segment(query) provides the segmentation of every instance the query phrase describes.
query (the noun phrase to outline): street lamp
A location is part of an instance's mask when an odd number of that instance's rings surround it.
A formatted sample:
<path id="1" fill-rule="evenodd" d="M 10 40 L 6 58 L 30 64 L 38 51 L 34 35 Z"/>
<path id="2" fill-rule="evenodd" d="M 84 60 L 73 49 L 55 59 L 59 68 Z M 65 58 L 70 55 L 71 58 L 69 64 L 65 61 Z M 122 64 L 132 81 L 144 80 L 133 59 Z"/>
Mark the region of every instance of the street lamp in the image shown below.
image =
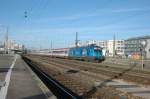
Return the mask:
<path id="1" fill-rule="evenodd" d="M 144 40 L 142 41 L 141 42 L 141 46 L 142 44 L 141 49 L 141 59 L 142 57 L 141 61 L 142 71 L 144 67 L 144 65 L 143 54 L 143 50 L 146 44 L 146 41 Z"/>

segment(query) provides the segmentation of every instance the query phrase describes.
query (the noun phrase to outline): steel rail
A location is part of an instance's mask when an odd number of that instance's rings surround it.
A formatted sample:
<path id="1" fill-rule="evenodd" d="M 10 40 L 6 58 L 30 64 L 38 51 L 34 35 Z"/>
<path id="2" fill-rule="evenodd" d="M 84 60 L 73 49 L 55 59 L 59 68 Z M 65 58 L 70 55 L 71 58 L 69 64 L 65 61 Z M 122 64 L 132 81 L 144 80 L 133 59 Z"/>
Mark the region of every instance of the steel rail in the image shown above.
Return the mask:
<path id="1" fill-rule="evenodd" d="M 39 70 L 41 69 L 37 67 L 37 64 L 35 64 L 29 59 L 25 57 L 22 57 L 23 59 L 31 68 L 38 76 L 44 83 L 55 95 L 58 99 L 81 99 L 84 97 L 80 96 L 79 96 L 64 86 L 54 79 L 45 73 L 41 70 Z"/>
<path id="2" fill-rule="evenodd" d="M 90 69 L 101 70 L 108 72 L 110 72 L 120 74 L 125 71 L 129 69 L 131 68 L 128 68 L 120 70 L 113 70 L 117 68 L 110 68 L 98 67 L 100 68 L 86 66 L 82 64 L 83 65 L 80 64 L 80 68 L 81 66 L 86 67 Z M 150 79 L 149 74 L 138 73 L 135 71 L 128 71 L 127 74 L 128 75 L 140 77 Z M 77 66 L 78 64 L 79 63 L 72 63 L 66 62 L 59 60 L 55 60 L 53 58 L 53 61 L 54 61 L 56 62 L 51 62 L 52 63 L 58 64 L 57 65 L 62 63 L 63 64 L 64 63 L 70 65 L 68 64 Z M 43 60 L 46 62 L 47 61 L 41 58 Z M 60 63 L 55 63 L 57 62 L 56 61 L 58 62 Z M 120 67 L 119 69 L 121 69 Z M 78 67 L 79 67 L 79 66 L 78 66 Z"/>

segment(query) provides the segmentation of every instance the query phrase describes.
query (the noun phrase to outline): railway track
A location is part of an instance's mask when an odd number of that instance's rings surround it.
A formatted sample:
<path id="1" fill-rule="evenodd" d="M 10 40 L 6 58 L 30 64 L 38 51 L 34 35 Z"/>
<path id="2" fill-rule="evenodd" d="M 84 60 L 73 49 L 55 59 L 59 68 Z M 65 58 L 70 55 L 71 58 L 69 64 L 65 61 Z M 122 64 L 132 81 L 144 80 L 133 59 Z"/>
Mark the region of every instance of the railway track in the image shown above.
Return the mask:
<path id="1" fill-rule="evenodd" d="M 96 66 L 95 68 L 92 64 L 92 67 L 89 63 L 87 67 L 87 65 L 80 65 L 80 66 L 84 67 L 89 70 L 94 69 L 99 71 L 102 70 L 108 72 L 110 72 L 120 74 L 124 72 L 127 72 L 128 74 L 128 75 L 141 77 L 145 78 L 150 79 L 149 75 L 150 73 L 150 72 L 146 72 L 146 73 L 141 71 L 133 70 L 132 70 L 135 66 L 130 67 L 132 68 L 118 68 L 114 67 L 116 68 L 112 67 L 109 67 L 101 65 L 98 67 Z M 70 65 L 79 66 L 79 65 L 80 64 L 73 63 L 67 62 L 69 63 L 59 60 L 55 60 L 57 59 L 53 60 L 53 62 L 62 64 L 66 64 Z"/>
<path id="2" fill-rule="evenodd" d="M 38 65 L 26 57 L 23 57 L 23 58 L 25 61 L 30 67 L 39 77 L 45 84 L 48 88 L 52 90 L 55 95 L 56 95 L 58 99 L 62 99 L 60 98 L 65 97 L 69 99 L 78 99 L 82 98 L 80 97 L 76 94 L 66 88 L 59 83 L 59 82 L 52 78 L 44 72 L 39 68 L 38 69 Z"/>
<path id="3" fill-rule="evenodd" d="M 75 93 L 79 96 L 81 96 L 85 93 L 88 92 L 89 88 L 88 90 L 87 87 L 82 84 L 71 77 L 67 75 L 62 72 L 61 73 L 62 68 L 61 70 L 54 66 L 47 64 L 43 63 L 45 64 L 41 64 L 44 62 L 38 59 L 37 61 L 37 58 L 32 58 L 32 62 L 36 64 L 41 65 L 37 67 L 39 68 L 47 74 L 49 75 L 54 79 L 58 81 L 66 87 L 73 91 Z"/>
<path id="4" fill-rule="evenodd" d="M 125 68 L 127 69 L 123 68 L 109 67 L 101 65 L 99 66 L 94 66 L 90 64 L 85 63 L 85 64 L 83 63 L 79 64 L 79 62 L 73 61 L 72 63 L 72 59 L 70 63 L 70 60 L 66 61 L 63 60 L 65 59 L 55 59 L 51 58 L 51 59 L 47 57 L 41 57 L 43 58 L 41 59 L 46 61 L 44 62 L 48 62 L 46 60 L 50 60 L 52 61 L 48 63 L 50 63 L 54 65 L 59 65 L 57 66 L 61 65 L 60 66 L 63 64 L 68 65 L 70 67 L 85 71 L 93 72 L 94 73 L 106 75 L 110 77 L 114 77 L 114 79 L 122 79 L 133 82 L 136 82 L 140 84 L 144 84 L 149 85 L 150 79 L 149 75 L 150 73 L 148 72 L 136 70 L 132 69 L 136 66 L 132 66 L 131 68 Z"/>
<path id="5" fill-rule="evenodd" d="M 100 68 L 104 67 L 105 68 L 113 69 L 117 70 L 115 69 L 120 70 L 125 70 L 131 68 L 131 66 L 135 66 L 132 70 L 133 72 L 133 69 L 135 73 L 136 72 L 146 74 L 150 74 L 150 71 L 145 70 L 141 70 L 140 68 L 140 70 L 136 68 L 137 67 L 133 64 L 132 64 L 129 66 L 124 67 L 120 66 L 112 66 L 104 64 L 100 63 L 102 64 L 97 63 L 99 64 L 95 63 L 87 62 L 84 62 L 73 60 L 69 60 L 70 62 L 75 63 L 86 65 L 91 66 L 92 64 L 92 67 Z M 62 59 L 60 60 L 66 61 L 67 60 L 68 62 L 68 59 Z M 57 59 L 58 59 L 58 58 L 57 57 Z"/>
<path id="6" fill-rule="evenodd" d="M 38 64 L 40 64 L 40 68 L 45 72 L 64 85 L 75 93 L 76 93 L 80 96 L 88 97 L 88 98 L 101 96 L 101 97 L 105 94 L 101 92 L 98 92 L 100 91 L 94 88 L 97 88 L 92 86 L 94 85 L 87 84 L 86 86 L 85 82 L 89 80 L 90 81 L 93 79 L 97 80 L 102 79 L 107 81 L 107 79 L 117 79 L 122 76 L 127 77 L 120 73 L 124 72 L 123 71 L 123 69 L 120 69 L 116 70 L 113 68 L 112 67 L 110 68 L 106 66 L 99 67 L 97 66 L 96 65 L 91 67 L 91 65 L 87 63 L 84 64 L 84 63 L 78 61 L 76 62 L 71 62 L 75 60 L 70 60 L 66 61 L 66 59 L 58 59 L 40 56 L 32 56 L 28 55 L 30 56 L 26 56 L 33 61 L 34 61 Z M 78 72 L 83 76 L 82 78 L 86 80 L 85 81 L 84 83 L 80 82 L 81 79 L 78 75 L 71 75 L 65 74 L 67 70 L 68 72 L 69 70 L 73 70 Z M 117 92 L 119 93 L 113 96 L 114 97 L 122 97 L 118 94 L 121 93 L 121 94 L 123 93 L 116 91 L 118 90 L 112 89 L 108 87 L 103 88 L 105 86 L 102 86 L 101 90 L 102 89 L 105 90 L 109 90 L 111 89 L 110 94 L 113 94 L 114 92 L 111 90 L 115 90 L 115 93 Z M 132 98 L 135 99 L 142 99 L 140 98 Z M 131 98 L 126 98 L 126 99 L 130 99 Z M 87 87 L 87 85 L 89 86 L 91 87 Z M 98 98 L 94 98 L 92 99 L 96 99 Z M 115 99 L 119 99 L 121 98 L 117 98 Z M 130 77 L 130 82 L 131 80 L 131 78 Z M 127 75 L 128 77 L 129 75 L 129 74 Z M 75 79 L 73 79 L 70 78 L 74 78 Z M 77 81 L 78 81 L 79 81 L 78 84 Z M 94 82 L 93 80 L 92 84 Z M 128 94 L 127 97 L 129 97 Z M 131 97 L 133 95 L 129 96 Z M 135 73 L 134 76 L 135 78 Z M 74 84 L 75 81 L 76 83 Z M 107 98 L 110 99 L 112 98 Z M 106 75 L 106 79 L 105 77 Z M 109 91 L 105 91 L 107 92 Z M 130 75 L 131 76 L 131 73 Z M 133 77 L 133 74 L 132 75 Z M 58 75 L 60 76 L 57 76 Z M 86 79 L 87 78 L 89 79 Z"/>
<path id="7" fill-rule="evenodd" d="M 134 69 L 134 72 L 136 72 L 144 74 L 150 74 L 150 71 L 148 70 L 144 70 L 146 69 L 142 70 L 138 68 L 136 68 L 136 65 L 135 67 L 136 64 L 131 64 L 127 66 L 121 67 L 123 66 L 117 66 L 111 65 L 111 66 L 106 64 L 100 63 L 85 62 L 73 60 L 69 59 L 61 58 L 55 58 L 55 62 L 56 60 L 57 59 L 60 61 L 62 61 L 66 63 L 66 61 L 68 61 L 72 63 L 70 64 L 78 63 L 76 64 L 81 64 L 89 66 L 93 65 L 92 66 L 92 67 L 101 68 L 107 68 L 112 69 L 110 68 L 121 71 L 122 70 L 126 70 L 130 68 L 133 66 L 135 66 L 134 68 L 132 68 L 132 73 Z M 42 59 L 43 58 L 48 58 L 49 60 L 50 56 L 42 56 Z M 41 57 L 41 56 L 37 55 L 35 56 L 40 57 Z"/>

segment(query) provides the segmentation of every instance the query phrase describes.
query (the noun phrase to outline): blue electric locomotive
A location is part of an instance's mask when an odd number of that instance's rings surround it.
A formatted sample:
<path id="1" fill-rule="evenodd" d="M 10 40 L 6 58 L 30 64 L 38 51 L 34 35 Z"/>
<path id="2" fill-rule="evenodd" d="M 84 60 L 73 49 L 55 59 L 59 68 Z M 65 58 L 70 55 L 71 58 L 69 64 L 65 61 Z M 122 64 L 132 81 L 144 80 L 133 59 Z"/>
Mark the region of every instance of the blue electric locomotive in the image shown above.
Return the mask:
<path id="1" fill-rule="evenodd" d="M 67 55 L 71 58 L 82 60 L 89 61 L 94 61 L 99 62 L 104 60 L 105 59 L 102 52 L 102 48 L 93 44 L 90 45 L 78 47 L 74 47 L 69 49 L 69 54 Z"/>

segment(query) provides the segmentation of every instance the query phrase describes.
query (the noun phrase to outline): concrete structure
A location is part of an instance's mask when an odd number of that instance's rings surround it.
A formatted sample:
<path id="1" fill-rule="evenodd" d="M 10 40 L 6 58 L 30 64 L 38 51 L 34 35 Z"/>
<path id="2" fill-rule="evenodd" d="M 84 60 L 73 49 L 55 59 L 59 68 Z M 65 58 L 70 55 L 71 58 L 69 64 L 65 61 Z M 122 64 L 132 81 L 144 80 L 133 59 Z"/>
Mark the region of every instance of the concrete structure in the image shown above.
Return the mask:
<path id="1" fill-rule="evenodd" d="M 131 56 L 131 57 L 135 55 L 139 56 L 137 55 L 141 56 L 143 53 L 144 59 L 150 59 L 150 36 L 140 36 L 142 37 L 138 37 L 130 38 L 126 40 L 125 41 L 125 55 L 129 57 Z M 141 44 L 144 42 L 145 42 L 145 45 Z"/>
<path id="2" fill-rule="evenodd" d="M 22 59 L 20 56 L 16 55 L 0 55 L 0 71 L 1 69 L 0 76 L 0 80 L 1 84 L 0 89 L 0 99 L 56 99 L 56 98 L 53 94 L 36 75 L 28 66 Z M 1 83 L 4 82 L 4 84 Z"/>

